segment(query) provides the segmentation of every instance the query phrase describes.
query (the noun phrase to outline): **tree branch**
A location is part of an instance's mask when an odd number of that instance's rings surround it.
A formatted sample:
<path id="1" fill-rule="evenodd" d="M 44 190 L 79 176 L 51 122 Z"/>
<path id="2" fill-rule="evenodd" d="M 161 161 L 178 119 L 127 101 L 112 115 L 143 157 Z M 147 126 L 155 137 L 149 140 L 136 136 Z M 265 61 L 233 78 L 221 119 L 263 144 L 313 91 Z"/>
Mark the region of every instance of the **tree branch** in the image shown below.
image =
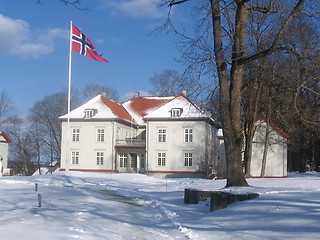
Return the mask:
<path id="1" fill-rule="evenodd" d="M 299 0 L 299 1 L 296 5 L 292 11 L 288 16 L 282 25 L 280 29 L 272 43 L 272 44 L 269 48 L 265 50 L 255 54 L 246 58 L 243 58 L 242 62 L 245 64 L 266 56 L 269 55 L 277 50 L 276 47 L 276 46 L 280 40 L 280 39 L 283 35 L 285 30 L 294 16 L 299 12 L 301 7 L 305 1 L 306 0 Z"/>

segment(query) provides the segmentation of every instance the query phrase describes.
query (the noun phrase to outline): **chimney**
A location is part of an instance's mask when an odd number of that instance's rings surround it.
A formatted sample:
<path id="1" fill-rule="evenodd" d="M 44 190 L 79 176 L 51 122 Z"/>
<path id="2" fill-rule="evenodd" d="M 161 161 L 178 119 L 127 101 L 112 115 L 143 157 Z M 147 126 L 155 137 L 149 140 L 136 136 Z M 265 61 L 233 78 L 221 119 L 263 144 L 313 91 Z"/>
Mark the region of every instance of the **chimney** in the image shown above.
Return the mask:
<path id="1" fill-rule="evenodd" d="M 139 98 L 140 96 L 140 92 L 138 91 L 139 92 L 134 92 L 134 96 L 132 97 L 136 98 Z"/>
<path id="2" fill-rule="evenodd" d="M 107 97 L 107 96 L 106 92 L 102 92 L 101 95 L 105 97 Z"/>
<path id="3" fill-rule="evenodd" d="M 181 94 L 182 93 L 186 98 L 187 96 L 187 90 L 182 90 Z"/>

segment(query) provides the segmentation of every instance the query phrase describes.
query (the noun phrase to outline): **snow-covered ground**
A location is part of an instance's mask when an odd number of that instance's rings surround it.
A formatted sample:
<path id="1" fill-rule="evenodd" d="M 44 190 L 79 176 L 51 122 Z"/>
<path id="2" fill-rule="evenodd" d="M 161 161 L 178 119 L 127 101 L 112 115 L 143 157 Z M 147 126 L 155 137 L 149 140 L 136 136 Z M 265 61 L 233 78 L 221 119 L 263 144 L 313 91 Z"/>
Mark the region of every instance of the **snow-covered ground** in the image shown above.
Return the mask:
<path id="1" fill-rule="evenodd" d="M 212 239 L 262 239 L 320 239 L 320 173 L 292 174 L 287 179 L 247 179 L 251 187 L 224 189 L 225 180 L 210 180 L 185 178 L 179 179 L 162 179 L 136 174 L 100 174 L 72 172 L 66 174 L 62 173 L 47 175 L 27 177 L 6 177 L 0 178 L 0 240 L 22 239 L 27 240 L 42 239 L 46 240 L 73 239 L 99 240 L 104 239 Z M 214 212 L 209 212 L 209 201 L 187 205 L 183 203 L 184 188 L 194 188 L 206 190 L 219 190 L 235 192 L 255 192 L 260 194 L 259 198 L 229 205 L 228 208 Z M 42 207 L 38 207 L 38 194 L 42 195 Z M 38 192 L 34 191 L 36 182 L 38 186 Z"/>

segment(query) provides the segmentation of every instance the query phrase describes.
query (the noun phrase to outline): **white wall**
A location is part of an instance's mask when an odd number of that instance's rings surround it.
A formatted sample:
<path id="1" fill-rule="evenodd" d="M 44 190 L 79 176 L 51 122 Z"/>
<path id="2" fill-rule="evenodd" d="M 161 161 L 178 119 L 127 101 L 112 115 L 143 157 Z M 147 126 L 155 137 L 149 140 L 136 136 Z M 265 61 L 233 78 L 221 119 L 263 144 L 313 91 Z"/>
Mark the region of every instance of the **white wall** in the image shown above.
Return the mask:
<path id="1" fill-rule="evenodd" d="M 203 171 L 205 166 L 205 161 L 213 159 L 212 152 L 213 154 L 211 141 L 213 132 L 212 130 L 212 126 L 204 121 L 149 121 L 147 124 L 147 137 L 148 141 L 147 150 L 147 171 L 163 171 L 186 172 Z M 184 142 L 184 131 L 186 128 L 193 129 L 193 139 L 192 143 Z M 157 161 L 159 151 L 160 152 L 166 153 L 166 166 L 158 166 Z M 184 153 L 189 153 L 193 153 L 193 166 L 185 166 Z M 166 142 L 158 142 L 158 129 L 166 129 Z M 209 149 L 205 150 L 207 146 Z"/>
<path id="2" fill-rule="evenodd" d="M 66 159 L 69 158 L 69 169 L 90 169 L 111 170 L 113 165 L 113 151 L 114 137 L 113 139 L 114 124 L 111 122 L 70 122 L 70 137 L 69 146 L 70 152 L 67 157 L 66 149 L 67 145 L 67 123 L 63 121 L 62 127 L 61 168 L 66 168 L 67 166 Z M 80 128 L 80 142 L 71 142 L 73 128 Z M 97 136 L 97 128 L 101 128 L 105 129 L 105 142 L 99 142 L 96 140 Z M 71 151 L 77 151 L 80 153 L 80 157 L 79 164 L 72 164 L 71 159 Z M 104 152 L 104 165 L 96 165 L 96 151 Z"/>
<path id="3" fill-rule="evenodd" d="M 1 169 L 3 169 L 7 168 L 8 154 L 8 143 L 6 143 L 0 142 L 0 156 L 1 156 L 3 160 L 1 161 L 0 162 L 0 176 L 2 176 L 2 172 Z"/>
<path id="4" fill-rule="evenodd" d="M 275 130 L 269 125 L 269 134 L 268 139 L 269 143 L 266 162 L 265 177 L 287 177 L 287 140 L 282 136 Z M 253 143 L 252 155 L 251 166 L 251 171 L 250 175 L 253 177 L 259 177 L 261 173 L 262 162 L 263 156 L 265 137 L 266 131 L 266 123 L 263 121 L 259 121 L 257 124 L 257 128 L 254 136 Z"/>

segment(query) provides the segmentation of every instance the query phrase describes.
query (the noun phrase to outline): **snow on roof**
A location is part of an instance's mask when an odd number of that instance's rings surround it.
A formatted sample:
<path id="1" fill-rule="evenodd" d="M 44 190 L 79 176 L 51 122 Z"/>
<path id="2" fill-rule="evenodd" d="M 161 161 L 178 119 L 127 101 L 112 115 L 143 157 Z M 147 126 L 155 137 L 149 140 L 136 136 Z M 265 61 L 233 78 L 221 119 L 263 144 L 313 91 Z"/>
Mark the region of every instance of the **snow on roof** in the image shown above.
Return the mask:
<path id="1" fill-rule="evenodd" d="M 175 108 L 181 109 L 181 113 L 180 118 L 210 118 L 210 114 L 204 112 L 182 94 L 177 96 L 163 97 L 139 97 L 130 99 L 121 105 L 101 95 L 98 95 L 74 110 L 70 112 L 70 119 L 84 119 L 86 110 L 91 109 L 95 110 L 95 114 L 89 119 L 121 119 L 128 122 L 140 125 L 145 125 L 145 119 L 166 118 L 171 118 L 171 110 Z M 67 119 L 67 114 L 59 118 L 61 119 Z"/>
<path id="2" fill-rule="evenodd" d="M 175 98 L 174 96 L 169 96 L 171 97 L 143 97 L 133 98 L 124 103 L 123 102 L 123 107 L 129 112 L 136 122 L 140 125 L 144 125 L 143 117 L 156 110 L 160 107 L 164 105 L 169 102 Z"/>
<path id="3" fill-rule="evenodd" d="M 71 111 L 69 115 L 70 119 L 80 119 L 84 118 L 86 109 L 92 109 L 96 110 L 95 114 L 90 118 L 93 119 L 121 119 L 130 122 L 134 122 L 132 118 L 128 112 L 123 108 L 123 106 L 101 95 L 97 95 L 97 96 L 75 109 Z M 60 119 L 66 119 L 68 115 L 68 114 L 65 115 L 60 117 Z"/>
<path id="4" fill-rule="evenodd" d="M 144 116 L 145 119 L 166 118 L 171 118 L 171 113 L 172 109 L 181 109 L 181 114 L 178 118 L 210 118 L 210 114 L 207 113 L 203 111 L 199 108 L 183 95 L 181 94 L 180 94 L 170 101 L 164 105 L 160 107 L 154 111 L 149 113 L 148 115 Z"/>

